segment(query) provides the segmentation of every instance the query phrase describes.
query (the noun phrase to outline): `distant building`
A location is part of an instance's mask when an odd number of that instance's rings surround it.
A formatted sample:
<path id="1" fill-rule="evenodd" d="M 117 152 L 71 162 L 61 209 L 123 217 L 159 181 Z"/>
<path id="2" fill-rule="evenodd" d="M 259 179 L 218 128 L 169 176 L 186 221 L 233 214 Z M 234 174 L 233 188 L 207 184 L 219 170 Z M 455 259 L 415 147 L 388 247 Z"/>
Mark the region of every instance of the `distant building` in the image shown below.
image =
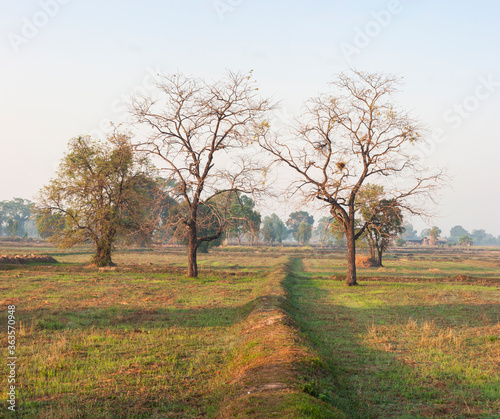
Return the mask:
<path id="1" fill-rule="evenodd" d="M 448 240 L 444 238 L 440 237 L 437 237 L 436 242 L 433 244 L 438 245 L 443 245 L 448 243 Z M 422 239 L 422 245 L 427 246 L 431 245 L 432 241 L 430 240 L 433 239 L 429 236 L 427 236 Z"/>
<path id="2" fill-rule="evenodd" d="M 409 245 L 415 245 L 430 246 L 431 244 L 431 236 L 427 236 L 422 239 L 406 240 L 406 244 Z M 435 245 L 443 245 L 448 243 L 448 240 L 444 238 L 440 237 L 439 236 L 436 240 Z"/>

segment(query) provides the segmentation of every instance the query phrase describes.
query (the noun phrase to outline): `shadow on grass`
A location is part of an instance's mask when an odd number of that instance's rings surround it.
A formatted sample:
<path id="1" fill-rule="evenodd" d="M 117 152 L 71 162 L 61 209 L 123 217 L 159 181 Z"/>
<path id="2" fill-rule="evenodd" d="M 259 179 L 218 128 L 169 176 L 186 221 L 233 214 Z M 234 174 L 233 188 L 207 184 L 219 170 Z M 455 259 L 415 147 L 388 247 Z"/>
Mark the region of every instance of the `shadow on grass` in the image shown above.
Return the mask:
<path id="1" fill-rule="evenodd" d="M 296 265 L 294 274 L 288 276 L 284 284 L 288 294 L 288 309 L 302 332 L 320 356 L 317 360 L 301 366 L 305 391 L 333 405 L 351 417 L 362 418 L 387 417 L 425 417 L 429 416 L 459 417 L 480 399 L 484 406 L 495 402 L 493 398 L 480 395 L 480 386 L 463 371 L 454 371 L 441 365 L 441 371 L 425 373 L 403 362 L 399 352 L 377 350 L 367 346 L 361 339 L 371 325 L 400 325 L 412 318 L 421 322 L 427 321 L 454 327 L 484 325 L 484 315 L 489 315 L 489 320 L 494 322 L 499 304 L 452 304 L 364 307 L 356 308 L 324 302 L 325 290 L 315 281 L 300 272 L 300 266 Z M 363 285 L 352 291 L 353 296 L 363 290 Z"/>
<path id="2" fill-rule="evenodd" d="M 257 298 L 246 304 L 238 306 L 201 308 L 171 309 L 167 308 L 151 310 L 140 308 L 114 306 L 103 308 L 96 307 L 78 311 L 66 310 L 23 310 L 20 318 L 28 329 L 33 324 L 35 329 L 52 330 L 62 330 L 66 329 L 77 330 L 83 330 L 93 328 L 104 328 L 128 330 L 143 330 L 151 328 L 183 327 L 190 328 L 221 327 L 228 327 L 240 322 L 247 317 L 261 298 Z"/>
<path id="3" fill-rule="evenodd" d="M 34 325 L 32 340 L 43 341 L 44 336 L 52 336 L 55 329 L 64 333 L 55 335 L 72 342 L 66 356 L 70 359 L 63 360 L 47 369 L 43 366 L 30 367 L 37 380 L 55 380 L 61 375 L 61 385 L 47 393 L 47 397 L 20 399 L 20 417 L 35 417 L 42 418 L 65 417 L 120 418 L 127 411 L 127 417 L 141 418 L 158 417 L 215 417 L 220 401 L 227 392 L 222 394 L 223 384 L 215 370 L 226 368 L 224 354 L 224 340 L 217 340 L 222 336 L 232 336 L 232 332 L 225 329 L 242 321 L 248 316 L 260 299 L 256 299 L 246 304 L 232 307 L 222 307 L 148 310 L 131 307 L 90 308 L 82 311 L 63 310 L 19 311 L 19 319 L 29 326 L 32 320 Z M 180 336 L 178 341 L 164 343 L 166 352 L 159 359 L 155 353 L 147 353 L 142 346 L 137 346 L 138 359 L 118 344 L 116 348 L 124 359 L 109 377 L 105 375 L 103 382 L 87 381 L 87 386 L 75 389 L 76 383 L 84 378 L 65 378 L 64 374 L 72 375 L 63 368 L 70 361 L 77 363 L 73 365 L 89 365 L 90 371 L 94 371 L 93 357 L 103 357 L 103 362 L 109 362 L 110 355 L 100 345 L 106 340 L 85 343 L 85 336 L 97 332 L 97 337 L 101 338 L 103 332 L 128 342 L 151 342 L 151 338 L 142 334 L 151 331 L 153 336 L 165 336 L 162 329 L 170 329 L 171 336 Z M 194 355 L 198 350 L 206 352 L 206 357 L 199 359 Z M 52 356 L 52 347 L 58 343 L 52 343 L 44 349 Z M 166 372 L 170 364 L 175 365 L 170 377 Z M 151 386 L 136 383 L 137 380 L 149 381 Z M 206 328 L 216 328 L 205 337 Z M 68 395 L 64 386 L 72 388 Z M 161 389 L 165 386 L 169 388 L 168 393 Z M 160 342 L 158 348 L 164 348 Z M 212 348 L 210 342 L 216 342 Z M 131 355 L 134 362 L 129 362 Z"/>

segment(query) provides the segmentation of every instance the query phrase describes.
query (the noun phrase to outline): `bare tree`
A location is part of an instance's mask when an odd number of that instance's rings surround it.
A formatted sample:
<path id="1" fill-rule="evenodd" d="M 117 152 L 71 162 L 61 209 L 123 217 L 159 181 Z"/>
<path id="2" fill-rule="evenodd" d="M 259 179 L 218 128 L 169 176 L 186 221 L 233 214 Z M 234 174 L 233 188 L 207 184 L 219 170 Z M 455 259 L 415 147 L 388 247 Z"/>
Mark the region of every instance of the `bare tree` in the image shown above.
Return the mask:
<path id="1" fill-rule="evenodd" d="M 198 276 L 197 251 L 201 243 L 217 239 L 223 232 L 228 209 L 233 195 L 239 192 L 254 193 L 260 189 L 257 180 L 262 173 L 262 167 L 251 158 L 256 126 L 260 125 L 266 113 L 271 107 L 269 100 L 257 98 L 257 90 L 251 74 L 229 73 L 223 80 L 210 83 L 203 80 L 178 75 L 164 76 L 158 87 L 158 98 L 134 98 L 132 105 L 132 113 L 136 122 L 149 127 L 150 133 L 146 139 L 135 146 L 139 149 L 155 155 L 161 162 L 167 180 L 175 180 L 175 194 L 187 209 L 178 220 L 186 229 L 188 237 L 188 277 Z M 209 234 L 204 235 L 199 227 L 200 208 L 216 207 L 212 214 L 217 216 L 217 228 Z M 242 153 L 244 147 L 249 149 L 246 153 Z"/>
<path id="2" fill-rule="evenodd" d="M 365 181 L 382 184 L 393 205 L 412 214 L 422 214 L 425 210 L 425 202 L 431 199 L 443 176 L 441 171 L 430 171 L 420 164 L 412 151 L 412 146 L 422 140 L 422 129 L 419 123 L 402 110 L 394 108 L 392 96 L 401 81 L 395 76 L 354 71 L 353 74 L 340 74 L 337 81 L 331 84 L 338 90 L 333 94 L 323 94 L 309 101 L 301 118 L 298 122 L 291 138 L 283 140 L 271 132 L 266 124 L 261 125 L 259 135 L 261 146 L 275 157 L 275 161 L 287 165 L 300 175 L 291 185 L 292 194 L 300 190 L 308 201 L 319 200 L 325 203 L 334 219 L 339 223 L 347 239 L 347 285 L 356 285 L 355 242 L 364 232 L 372 220 L 367 220 L 356 229 L 357 196 Z"/>

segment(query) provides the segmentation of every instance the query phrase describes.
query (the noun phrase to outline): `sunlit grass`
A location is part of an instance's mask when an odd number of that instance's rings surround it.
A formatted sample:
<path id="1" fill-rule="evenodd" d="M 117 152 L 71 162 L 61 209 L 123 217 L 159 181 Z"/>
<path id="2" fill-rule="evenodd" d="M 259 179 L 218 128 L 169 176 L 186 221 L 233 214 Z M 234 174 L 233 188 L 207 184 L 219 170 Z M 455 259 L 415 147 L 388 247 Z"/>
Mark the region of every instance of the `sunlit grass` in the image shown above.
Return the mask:
<path id="1" fill-rule="evenodd" d="M 76 417 L 122 417 L 125 408 L 128 417 L 150 417 L 155 414 L 193 417 L 215 415 L 222 399 L 228 395 L 227 378 L 231 361 L 239 352 L 238 343 L 242 321 L 252 310 L 252 302 L 264 292 L 266 274 L 276 265 L 276 260 L 262 258 L 252 272 L 233 275 L 230 265 L 221 263 L 220 274 L 210 272 L 195 279 L 167 270 L 173 259 L 179 261 L 178 255 L 145 258 L 125 253 L 117 269 L 89 269 L 75 264 L 81 255 L 69 255 L 66 262 L 57 266 L 28 266 L 0 271 L 1 305 L 15 304 L 18 322 L 18 412 L 21 417 L 53 418 Z M 1 398 L 6 401 L 5 376 L 1 376 Z M 123 264 L 130 260 L 139 261 L 144 267 Z M 7 334 L 3 334 L 0 342 L 5 348 Z M 152 259 L 161 266 L 150 265 Z"/>
<path id="2" fill-rule="evenodd" d="M 361 281 L 359 287 L 345 287 L 343 282 L 330 279 L 331 274 L 327 267 L 332 261 L 311 259 L 304 262 L 305 271 L 298 271 L 287 283 L 294 315 L 316 350 L 322 355 L 322 366 L 307 371 L 317 393 L 352 417 L 494 417 L 500 410 L 500 287 L 491 282 L 487 285 L 468 283 L 421 280 L 397 282 L 399 277 Z M 407 269 L 417 272 L 419 267 L 407 262 Z M 471 272 L 475 267 L 465 263 L 464 271 Z M 491 268 L 492 277 L 499 274 Z"/>
<path id="3" fill-rule="evenodd" d="M 291 386 L 285 392 L 274 393 L 264 409 L 257 405 L 266 399 L 266 394 L 242 396 L 238 392 L 234 409 L 242 409 L 243 414 L 266 417 L 282 411 L 283 417 L 334 417 L 328 406 L 335 406 L 351 417 L 492 417 L 499 411 L 500 281 L 498 258 L 492 253 L 453 254 L 388 254 L 383 268 L 359 268 L 360 287 L 344 287 L 345 267 L 344 254 L 305 248 L 230 247 L 199 255 L 201 277 L 193 279 L 185 277 L 186 253 L 181 248 L 125 250 L 115 252 L 116 269 L 85 268 L 91 256 L 87 249 L 60 250 L 48 247 L 42 250 L 9 249 L 10 253 L 51 253 L 61 264 L 7 267 L 0 271 L 0 305 L 16 304 L 18 323 L 18 397 L 21 417 L 53 418 L 96 417 L 147 417 L 214 417 L 235 391 L 235 378 L 275 356 L 277 350 L 290 347 L 290 354 L 298 353 L 297 340 L 282 331 L 272 337 L 266 330 L 267 314 L 285 304 L 318 355 L 308 355 L 300 368 L 302 378 L 299 384 L 293 374 L 283 378 L 278 368 L 273 379 Z M 286 261 L 288 256 L 296 257 L 295 272 L 287 279 L 288 300 L 278 298 L 267 308 L 261 297 L 270 293 L 269 274 Z M 6 400 L 5 376 L 0 377 L 0 397 Z M 252 387 L 259 386 L 259 375 L 249 378 Z M 6 334 L 1 335 L 0 344 L 5 348 Z M 278 277 L 289 272 L 280 268 Z"/>

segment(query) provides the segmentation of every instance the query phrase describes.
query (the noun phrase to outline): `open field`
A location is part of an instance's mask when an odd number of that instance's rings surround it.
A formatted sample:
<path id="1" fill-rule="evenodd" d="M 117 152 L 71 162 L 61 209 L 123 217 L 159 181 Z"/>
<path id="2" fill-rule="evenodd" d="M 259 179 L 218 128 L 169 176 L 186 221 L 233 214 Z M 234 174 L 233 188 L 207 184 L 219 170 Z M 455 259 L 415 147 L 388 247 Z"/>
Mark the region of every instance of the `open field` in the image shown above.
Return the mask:
<path id="1" fill-rule="evenodd" d="M 294 274 L 289 276 L 286 282 L 292 312 L 301 329 L 321 358 L 321 363 L 310 369 L 310 390 L 343 411 L 350 417 L 451 417 L 500 417 L 500 286 L 498 254 L 485 253 L 471 256 L 460 262 L 448 254 L 413 260 L 397 257 L 387 258 L 385 268 L 373 269 L 358 269 L 362 284 L 354 289 L 345 287 L 342 282 L 331 280 L 332 272 L 340 276 L 341 264 L 327 259 L 296 260 Z"/>
<path id="2" fill-rule="evenodd" d="M 309 413 L 332 416 L 334 411 L 320 401 L 296 388 L 298 377 L 292 365 L 309 356 L 307 348 L 298 346 L 279 306 L 284 294 L 280 286 L 287 259 L 275 253 L 271 257 L 225 253 L 200 256 L 203 272 L 198 279 L 187 279 L 177 266 L 184 265 L 185 256 L 181 253 L 123 252 L 116 255 L 117 268 L 87 268 L 79 264 L 89 260 L 89 253 L 79 251 L 63 253 L 53 249 L 37 249 L 55 256 L 62 263 L 58 265 L 6 266 L 0 271 L 2 322 L 7 325 L 7 305 L 15 304 L 18 324 L 18 404 L 21 417 L 53 418 L 102 417 L 232 417 L 236 415 L 270 417 L 308 417 Z M 6 373 L 1 376 L 1 400 L 7 400 Z M 2 324 L 1 346 L 7 347 L 7 335 Z M 27 253 L 27 249 L 16 248 L 4 253 Z M 6 415 L 5 401 L 0 416 Z"/>
<path id="3" fill-rule="evenodd" d="M 361 286 L 346 288 L 341 280 L 344 270 L 343 253 L 306 248 L 228 248 L 199 255 L 201 274 L 197 280 L 184 277 L 185 255 L 180 249 L 119 251 L 114 258 L 118 268 L 98 269 L 83 266 L 91 258 L 87 250 L 62 251 L 48 247 L 26 247 L 16 244 L 0 250 L 0 254 L 44 253 L 56 257 L 58 265 L 0 266 L 1 346 L 7 347 L 6 322 L 8 304 L 16 304 L 18 370 L 18 404 L 20 417 L 59 418 L 93 417 L 319 417 L 500 417 L 500 253 L 482 249 L 459 252 L 443 249 L 430 253 L 422 249 L 402 249 L 389 253 L 382 268 L 358 269 Z M 3 418 L 7 384 L 5 373 L 0 379 Z"/>

